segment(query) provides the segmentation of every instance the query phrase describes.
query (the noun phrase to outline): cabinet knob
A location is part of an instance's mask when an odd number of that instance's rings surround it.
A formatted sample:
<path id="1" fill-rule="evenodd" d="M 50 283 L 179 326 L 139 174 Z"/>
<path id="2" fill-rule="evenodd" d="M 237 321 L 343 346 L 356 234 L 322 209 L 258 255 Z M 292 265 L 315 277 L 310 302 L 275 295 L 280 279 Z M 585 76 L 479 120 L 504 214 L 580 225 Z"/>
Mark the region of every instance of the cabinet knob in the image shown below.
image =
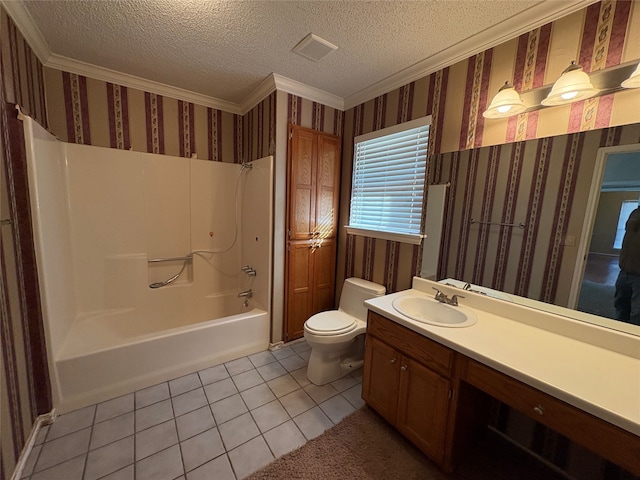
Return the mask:
<path id="1" fill-rule="evenodd" d="M 397 360 L 395 359 L 397 358 L 392 358 L 390 361 L 391 364 L 395 364 Z"/>
<path id="2" fill-rule="evenodd" d="M 537 405 L 533 407 L 533 411 L 537 414 L 541 416 L 544 414 L 544 409 L 541 405 Z"/>
<path id="3" fill-rule="evenodd" d="M 406 365 L 402 365 L 401 368 L 402 371 L 406 371 L 407 370 L 407 366 Z"/>

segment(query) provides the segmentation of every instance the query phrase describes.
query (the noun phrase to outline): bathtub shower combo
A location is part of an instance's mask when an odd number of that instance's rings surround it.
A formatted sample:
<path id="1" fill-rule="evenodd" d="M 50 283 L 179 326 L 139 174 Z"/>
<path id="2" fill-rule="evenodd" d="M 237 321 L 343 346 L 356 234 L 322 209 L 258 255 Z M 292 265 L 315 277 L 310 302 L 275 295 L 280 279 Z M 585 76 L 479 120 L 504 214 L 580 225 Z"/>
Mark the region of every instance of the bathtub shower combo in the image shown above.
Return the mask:
<path id="1" fill-rule="evenodd" d="M 29 117 L 20 116 L 24 123 L 34 233 L 54 406 L 59 414 L 267 348 L 269 343 L 272 257 L 272 156 L 243 165 L 142 153 L 65 143 L 56 140 Z"/>

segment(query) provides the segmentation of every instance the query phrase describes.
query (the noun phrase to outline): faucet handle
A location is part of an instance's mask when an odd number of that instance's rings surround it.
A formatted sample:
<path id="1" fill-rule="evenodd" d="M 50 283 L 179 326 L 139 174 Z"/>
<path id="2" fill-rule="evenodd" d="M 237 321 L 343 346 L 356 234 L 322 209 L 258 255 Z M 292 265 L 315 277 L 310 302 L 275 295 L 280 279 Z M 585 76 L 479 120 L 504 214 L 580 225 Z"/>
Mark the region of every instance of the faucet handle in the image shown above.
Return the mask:
<path id="1" fill-rule="evenodd" d="M 458 306 L 458 299 L 461 298 L 466 298 L 463 296 L 454 294 L 451 298 L 450 301 L 450 305 L 454 306 Z"/>
<path id="2" fill-rule="evenodd" d="M 448 302 L 448 299 L 445 293 L 444 293 L 437 288 L 436 287 L 432 287 L 432 289 L 436 290 L 435 299 L 438 301 L 443 303 Z"/>

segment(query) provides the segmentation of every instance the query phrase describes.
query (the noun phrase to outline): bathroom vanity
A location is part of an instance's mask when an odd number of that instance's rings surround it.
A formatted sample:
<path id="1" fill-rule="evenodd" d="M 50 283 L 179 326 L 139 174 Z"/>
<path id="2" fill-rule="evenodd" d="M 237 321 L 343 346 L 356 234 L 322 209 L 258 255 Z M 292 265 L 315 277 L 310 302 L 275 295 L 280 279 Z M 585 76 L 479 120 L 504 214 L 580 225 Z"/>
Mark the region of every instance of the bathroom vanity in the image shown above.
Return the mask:
<path id="1" fill-rule="evenodd" d="M 415 278 L 413 289 L 367 301 L 369 307 L 363 386 L 363 399 L 445 471 L 450 472 L 477 437 L 487 426 L 492 398 L 498 399 L 636 475 L 640 475 L 640 345 L 639 338 L 610 332 L 588 330 L 598 327 L 582 325 L 569 319 L 465 292 L 464 304 L 477 316 L 477 322 L 469 327 L 455 328 L 418 322 L 398 312 L 392 302 L 403 295 L 426 296 L 434 286 L 451 295 L 462 292 L 454 288 L 447 289 L 433 282 Z"/>

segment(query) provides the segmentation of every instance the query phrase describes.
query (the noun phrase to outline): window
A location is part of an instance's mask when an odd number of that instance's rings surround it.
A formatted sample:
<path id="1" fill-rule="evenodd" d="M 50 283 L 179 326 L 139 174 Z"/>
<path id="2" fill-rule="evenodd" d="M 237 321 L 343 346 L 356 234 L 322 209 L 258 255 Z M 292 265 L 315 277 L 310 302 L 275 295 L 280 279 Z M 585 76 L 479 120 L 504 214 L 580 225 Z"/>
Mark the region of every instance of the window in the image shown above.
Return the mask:
<path id="1" fill-rule="evenodd" d="M 422 240 L 421 223 L 423 203 L 429 128 L 431 117 L 429 116 L 356 137 L 354 148 L 354 161 L 348 233 L 417 244 Z"/>
<path id="2" fill-rule="evenodd" d="M 622 202 L 617 228 L 616 235 L 614 242 L 613 249 L 622 249 L 622 243 L 625 232 L 626 223 L 632 211 L 636 209 L 639 203 L 638 200 L 627 200 Z"/>

